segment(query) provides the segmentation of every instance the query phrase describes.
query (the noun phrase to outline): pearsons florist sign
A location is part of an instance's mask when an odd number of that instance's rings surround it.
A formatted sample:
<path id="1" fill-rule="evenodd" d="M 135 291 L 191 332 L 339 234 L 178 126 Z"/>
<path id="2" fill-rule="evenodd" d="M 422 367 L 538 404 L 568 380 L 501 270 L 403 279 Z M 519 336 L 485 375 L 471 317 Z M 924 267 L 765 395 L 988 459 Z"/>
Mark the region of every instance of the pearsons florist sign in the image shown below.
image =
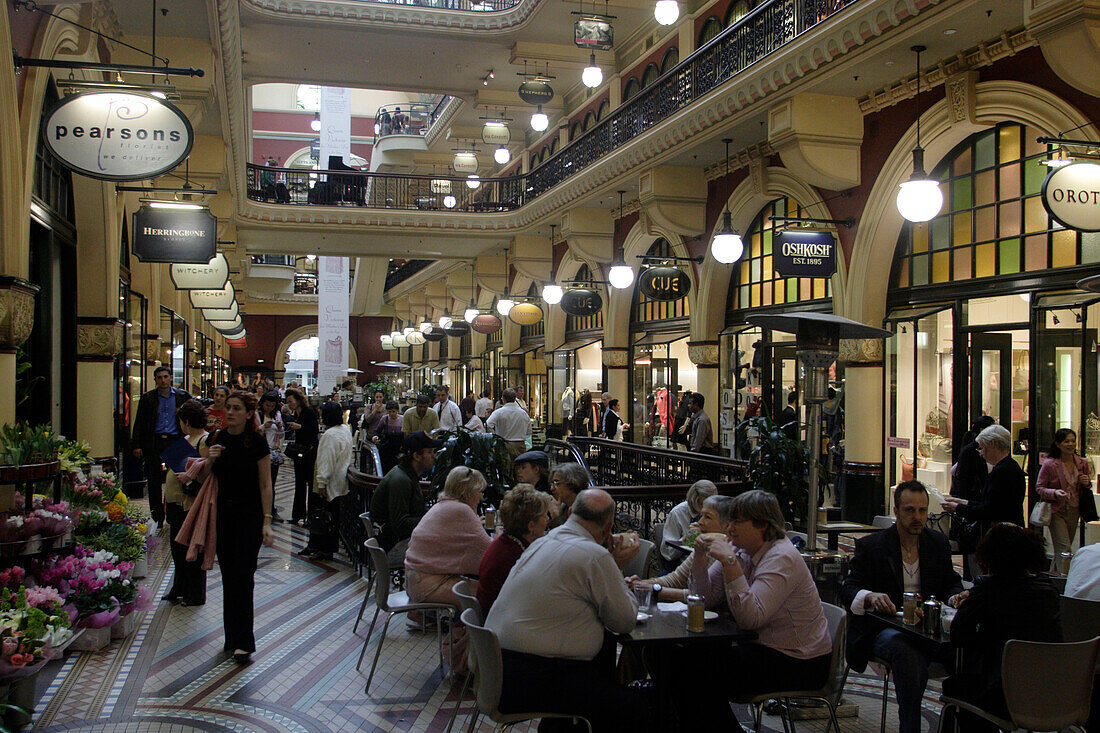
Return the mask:
<path id="1" fill-rule="evenodd" d="M 782 230 L 775 238 L 773 248 L 773 266 L 776 272 L 785 277 L 803 277 L 824 278 L 831 277 L 836 271 L 836 240 L 831 233 L 823 231 L 795 230 Z"/>
<path id="2" fill-rule="evenodd" d="M 173 104 L 144 93 L 103 91 L 80 93 L 64 98 L 45 115 L 42 128 L 43 140 L 51 152 L 74 171 L 100 180 L 129 181 L 156 177 L 175 169 L 189 154 L 195 138 L 188 118 Z"/>
<path id="3" fill-rule="evenodd" d="M 1100 164 L 1080 162 L 1052 169 L 1042 185 L 1042 199 L 1044 206 L 1051 217 L 1067 228 L 1079 231 L 1092 232 L 1100 231 Z"/>
<path id="4" fill-rule="evenodd" d="M 198 209 L 155 208 L 151 206 L 143 206 L 133 214 L 132 239 L 131 246 L 133 254 L 142 262 L 172 263 L 209 265 L 216 254 L 217 218 L 206 208 Z"/>

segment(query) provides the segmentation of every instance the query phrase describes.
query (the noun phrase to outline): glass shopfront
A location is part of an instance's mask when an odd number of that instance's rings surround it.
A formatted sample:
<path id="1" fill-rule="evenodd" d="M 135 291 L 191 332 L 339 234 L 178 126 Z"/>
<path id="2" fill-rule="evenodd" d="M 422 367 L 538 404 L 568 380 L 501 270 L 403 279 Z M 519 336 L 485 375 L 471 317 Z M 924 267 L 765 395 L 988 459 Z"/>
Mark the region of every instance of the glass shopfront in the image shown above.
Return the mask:
<path id="1" fill-rule="evenodd" d="M 606 378 L 606 371 L 602 359 L 603 313 L 602 309 L 591 315 L 577 316 L 566 314 L 565 331 L 565 342 L 554 350 L 550 371 L 549 420 L 563 436 L 571 435 L 586 436 L 599 432 L 599 404 Z M 587 283 L 593 280 L 589 266 L 582 265 L 570 282 Z"/>
<path id="2" fill-rule="evenodd" d="M 912 475 L 945 493 L 950 489 L 950 472 L 971 423 L 986 414 L 1012 433 L 1014 458 L 1028 471 L 1033 483 L 1056 429 L 1067 426 L 1078 433 L 1078 445 L 1091 462 L 1093 475 L 1100 466 L 1100 407 L 1097 400 L 1097 330 L 1100 325 L 1099 296 L 1074 289 L 1073 283 L 1100 262 L 1100 235 L 1067 230 L 1048 218 L 1040 197 L 1048 150 L 1034 141 L 1042 131 L 1008 122 L 969 138 L 952 151 L 933 172 L 945 190 L 945 211 L 926 225 L 906 225 L 899 240 L 891 275 L 890 310 L 884 326 L 894 334 L 886 341 L 886 478 L 891 486 Z"/>
<path id="3" fill-rule="evenodd" d="M 188 329 L 185 320 L 167 307 L 161 306 L 160 313 L 160 329 L 162 353 L 161 364 L 171 367 L 173 385 L 181 389 L 186 389 L 187 365 Z"/>

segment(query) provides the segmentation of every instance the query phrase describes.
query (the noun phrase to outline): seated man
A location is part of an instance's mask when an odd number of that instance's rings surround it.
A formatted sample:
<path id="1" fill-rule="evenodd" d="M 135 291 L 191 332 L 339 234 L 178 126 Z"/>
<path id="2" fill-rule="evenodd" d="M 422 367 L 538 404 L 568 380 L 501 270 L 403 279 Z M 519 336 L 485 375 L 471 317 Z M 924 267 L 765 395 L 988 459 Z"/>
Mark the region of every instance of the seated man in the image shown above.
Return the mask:
<path id="1" fill-rule="evenodd" d="M 847 660 L 853 670 L 863 672 L 871 655 L 887 662 L 892 670 L 899 709 L 899 730 L 903 733 L 919 733 L 921 729 L 920 703 L 927 684 L 930 659 L 926 650 L 910 641 L 900 631 L 884 628 L 862 617 L 869 611 L 893 614 L 903 606 L 903 592 L 916 592 L 924 599 L 933 597 L 957 606 L 965 597 L 960 578 L 953 568 L 948 540 L 941 534 L 926 528 L 929 498 L 926 487 L 916 480 L 899 483 L 894 492 L 895 526 L 861 538 L 857 541 L 849 575 L 840 591 L 841 605 L 849 608 L 855 616 L 850 626 L 847 643 Z"/>
<path id="2" fill-rule="evenodd" d="M 435 450 L 442 445 L 442 441 L 433 439 L 421 430 L 405 435 L 402 445 L 402 454 L 398 464 L 391 469 L 377 486 L 371 499 L 370 510 L 372 522 L 381 527 L 379 545 L 387 551 L 391 566 L 403 566 L 405 551 L 413 531 L 427 510 L 425 497 L 420 487 L 420 476 L 432 468 L 435 460 Z"/>
<path id="3" fill-rule="evenodd" d="M 540 450 L 532 450 L 522 453 L 513 460 L 517 484 L 526 483 L 533 485 L 537 490 L 550 494 L 549 476 L 549 459 L 547 454 Z"/>
<path id="4" fill-rule="evenodd" d="M 622 578 L 621 569 L 637 551 L 636 543 L 619 542 L 612 534 L 616 504 L 608 493 L 592 488 L 578 494 L 568 523 L 548 535 L 534 541 L 514 565 L 484 623 L 499 636 L 503 666 L 503 683 L 499 708 L 503 713 L 548 712 L 579 715 L 590 721 L 593 731 L 645 731 L 655 727 L 642 692 L 618 685 L 613 678 L 614 647 L 608 644 L 610 654 L 600 651 L 605 648 L 605 628 L 615 633 L 629 633 L 636 625 L 637 603 Z"/>

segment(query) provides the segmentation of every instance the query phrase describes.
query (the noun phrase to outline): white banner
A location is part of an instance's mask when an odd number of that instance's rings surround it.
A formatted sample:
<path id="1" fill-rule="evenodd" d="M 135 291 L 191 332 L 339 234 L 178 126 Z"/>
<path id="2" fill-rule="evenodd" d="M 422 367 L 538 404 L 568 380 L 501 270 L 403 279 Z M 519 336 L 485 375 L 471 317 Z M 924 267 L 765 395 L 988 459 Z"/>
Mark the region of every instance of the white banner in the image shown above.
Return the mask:
<path id="1" fill-rule="evenodd" d="M 318 334 L 319 338 L 318 389 L 321 395 L 330 394 L 334 387 L 338 387 L 347 376 L 349 364 L 349 308 L 350 302 L 349 259 L 345 257 L 323 257 L 318 257 Z"/>
<path id="2" fill-rule="evenodd" d="M 329 156 L 340 156 L 345 164 L 349 163 L 351 150 L 351 133 L 350 88 L 322 87 L 320 97 L 320 116 L 321 128 L 320 132 L 319 163 L 320 169 L 329 169 Z"/>

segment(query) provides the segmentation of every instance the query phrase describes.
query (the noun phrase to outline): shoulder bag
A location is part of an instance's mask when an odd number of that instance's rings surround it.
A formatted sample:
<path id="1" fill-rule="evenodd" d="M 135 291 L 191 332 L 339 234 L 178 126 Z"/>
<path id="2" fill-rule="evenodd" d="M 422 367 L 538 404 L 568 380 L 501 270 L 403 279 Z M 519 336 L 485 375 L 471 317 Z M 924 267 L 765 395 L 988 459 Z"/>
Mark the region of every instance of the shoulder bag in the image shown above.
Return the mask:
<path id="1" fill-rule="evenodd" d="M 1049 501 L 1038 501 L 1034 506 L 1029 518 L 1029 526 L 1034 526 L 1047 527 L 1050 523 L 1052 515 L 1052 507 Z"/>

